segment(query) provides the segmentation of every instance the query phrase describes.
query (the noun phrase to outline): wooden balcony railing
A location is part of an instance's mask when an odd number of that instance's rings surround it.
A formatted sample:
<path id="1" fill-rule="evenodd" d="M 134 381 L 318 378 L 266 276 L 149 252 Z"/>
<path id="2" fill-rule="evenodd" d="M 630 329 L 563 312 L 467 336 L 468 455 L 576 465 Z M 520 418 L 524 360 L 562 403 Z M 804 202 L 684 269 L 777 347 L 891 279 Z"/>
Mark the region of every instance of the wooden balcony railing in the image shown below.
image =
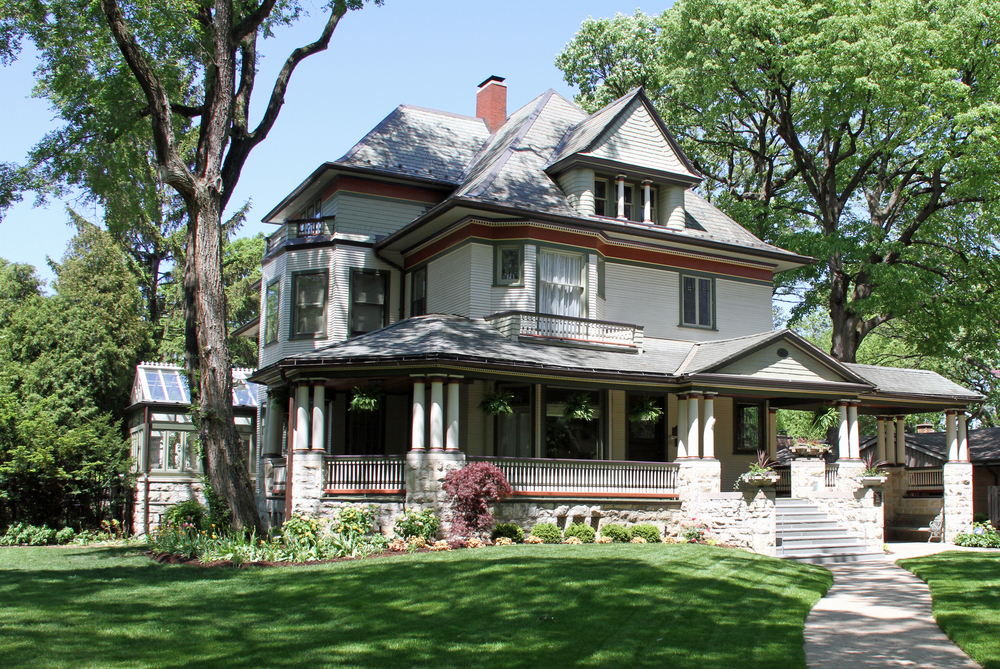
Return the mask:
<path id="1" fill-rule="evenodd" d="M 825 470 L 825 488 L 837 488 L 837 482 L 839 466 L 837 463 L 827 463 Z"/>
<path id="2" fill-rule="evenodd" d="M 325 493 L 330 494 L 405 494 L 405 456 L 330 456 L 326 457 L 327 475 Z"/>
<path id="3" fill-rule="evenodd" d="M 487 461 L 498 466 L 507 478 L 517 496 L 555 497 L 614 497 L 677 498 L 677 475 L 678 467 L 677 463 L 530 459 L 469 456 L 469 461 Z"/>
<path id="4" fill-rule="evenodd" d="M 942 493 L 944 488 L 943 481 L 943 468 L 907 468 L 907 493 Z"/>
<path id="5" fill-rule="evenodd" d="M 509 338 L 515 341 L 526 340 L 564 342 L 585 345 L 607 346 L 641 350 L 643 339 L 643 326 L 638 325 L 519 311 L 506 311 L 486 316 L 485 319 Z"/>

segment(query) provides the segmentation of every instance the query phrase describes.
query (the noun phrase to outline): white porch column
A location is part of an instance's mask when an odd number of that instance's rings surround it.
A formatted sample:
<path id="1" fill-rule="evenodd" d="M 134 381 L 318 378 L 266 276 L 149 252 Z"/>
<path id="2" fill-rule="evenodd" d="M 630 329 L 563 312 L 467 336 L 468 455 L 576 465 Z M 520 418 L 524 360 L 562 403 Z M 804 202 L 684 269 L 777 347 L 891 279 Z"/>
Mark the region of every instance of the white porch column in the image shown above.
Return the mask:
<path id="1" fill-rule="evenodd" d="M 439 451 L 443 450 L 444 433 L 443 426 L 443 378 L 431 378 L 431 397 L 430 420 L 430 451 Z"/>
<path id="2" fill-rule="evenodd" d="M 683 459 L 688 457 L 687 448 L 687 435 L 688 421 L 687 417 L 688 403 L 686 394 L 677 394 L 677 459 Z"/>
<path id="3" fill-rule="evenodd" d="M 838 443 L 838 459 L 850 459 L 848 417 L 847 404 L 844 402 L 837 402 L 837 408 L 839 420 Z"/>
<path id="4" fill-rule="evenodd" d="M 651 188 L 652 182 L 648 180 L 642 181 L 644 202 L 643 217 L 643 222 L 648 223 L 652 223 L 652 207 Z"/>
<path id="5" fill-rule="evenodd" d="M 265 455 L 272 455 L 277 456 L 281 454 L 282 450 L 281 443 L 284 409 L 281 402 L 271 399 L 268 404 L 268 412 L 266 418 L 266 428 Z"/>
<path id="6" fill-rule="evenodd" d="M 896 441 L 896 464 L 906 466 L 905 437 L 905 416 L 897 416 L 896 419 L 895 433 Z"/>
<path id="7" fill-rule="evenodd" d="M 315 451 L 326 451 L 325 434 L 325 386 L 318 384 L 313 387 L 312 431 L 311 449 Z"/>
<path id="8" fill-rule="evenodd" d="M 895 430 L 895 418 L 892 416 L 886 416 L 885 425 L 886 458 L 889 464 L 896 464 Z"/>
<path id="9" fill-rule="evenodd" d="M 310 386 L 305 384 L 297 385 L 295 402 L 296 408 L 296 415 L 293 445 L 294 450 L 299 451 L 309 450 L 309 415 L 308 411 L 309 407 L 309 396 Z"/>
<path id="10" fill-rule="evenodd" d="M 624 185 L 625 175 L 616 175 L 617 191 L 617 218 L 621 219 L 625 219 L 625 190 Z"/>
<path id="11" fill-rule="evenodd" d="M 886 461 L 886 443 L 885 420 L 884 416 L 879 415 L 877 418 L 877 430 L 876 453 L 876 461 Z"/>
<path id="12" fill-rule="evenodd" d="M 425 451 L 425 385 L 423 377 L 413 377 L 413 395 L 411 429 L 411 451 Z"/>
<path id="13" fill-rule="evenodd" d="M 959 460 L 965 462 L 970 462 L 970 456 L 968 444 L 967 427 L 967 414 L 963 411 L 958 411 L 957 416 L 958 446 Z"/>
<path id="14" fill-rule="evenodd" d="M 700 458 L 699 431 L 700 431 L 699 410 L 700 393 L 691 393 L 688 397 L 688 409 L 687 413 L 688 427 L 688 440 L 686 445 L 689 458 Z"/>
<path id="15" fill-rule="evenodd" d="M 446 439 L 446 451 L 459 451 L 459 424 L 460 402 L 460 381 L 461 377 L 450 377 L 448 381 L 447 406 L 447 411 L 448 425 Z"/>
<path id="16" fill-rule="evenodd" d="M 848 416 L 849 439 L 850 459 L 860 459 L 860 444 L 858 420 L 858 404 L 853 402 L 847 406 Z"/>
<path id="17" fill-rule="evenodd" d="M 704 398 L 704 408 L 703 413 L 704 417 L 703 436 L 703 457 L 706 459 L 715 459 L 714 448 L 715 443 L 714 436 L 714 429 L 716 421 L 714 414 L 714 399 L 715 393 L 705 393 Z"/>
<path id="18" fill-rule="evenodd" d="M 767 454 L 770 459 L 777 460 L 777 408 L 772 407 L 768 407 L 767 444 Z"/>
<path id="19" fill-rule="evenodd" d="M 948 462 L 955 462 L 959 460 L 959 450 L 956 425 L 956 413 L 953 409 L 945 411 L 946 423 L 946 442 L 948 449 Z"/>

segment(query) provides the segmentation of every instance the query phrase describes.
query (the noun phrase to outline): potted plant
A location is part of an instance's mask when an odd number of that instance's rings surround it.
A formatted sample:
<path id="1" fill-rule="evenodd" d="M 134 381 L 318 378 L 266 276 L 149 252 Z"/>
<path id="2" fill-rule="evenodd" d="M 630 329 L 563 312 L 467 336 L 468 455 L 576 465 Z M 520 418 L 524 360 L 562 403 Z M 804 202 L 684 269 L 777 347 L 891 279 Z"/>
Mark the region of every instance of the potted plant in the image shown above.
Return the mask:
<path id="1" fill-rule="evenodd" d="M 812 440 L 805 438 L 797 438 L 796 443 L 789 447 L 789 449 L 795 457 L 804 458 L 816 458 L 821 457 L 827 453 L 830 449 L 830 445 L 817 440 Z"/>
<path id="2" fill-rule="evenodd" d="M 370 388 L 361 388 L 356 386 L 352 392 L 352 396 L 349 407 L 350 411 L 372 412 L 378 410 L 380 398 L 380 393 Z"/>
<path id="3" fill-rule="evenodd" d="M 513 411 L 511 404 L 514 398 L 512 393 L 500 391 L 496 391 L 485 395 L 479 406 L 485 414 L 497 416 L 502 415 L 512 415 Z"/>
<path id="4" fill-rule="evenodd" d="M 808 458 L 823 457 L 831 448 L 825 441 L 828 430 L 839 424 L 839 415 L 836 408 L 830 406 L 826 411 L 816 414 L 805 435 L 797 438 L 796 443 L 788 448 L 795 457 Z"/>
<path id="5" fill-rule="evenodd" d="M 861 484 L 866 487 L 879 486 L 885 483 L 889 475 L 889 473 L 881 467 L 887 463 L 883 460 L 876 461 L 873 453 L 870 453 L 863 458 L 864 469 L 859 477 Z"/>
<path id="6" fill-rule="evenodd" d="M 574 395 L 568 398 L 564 407 L 563 415 L 566 420 L 575 420 L 588 421 L 593 420 L 595 414 L 595 410 L 590 397 L 588 393 L 583 392 Z"/>
<path id="7" fill-rule="evenodd" d="M 757 461 L 750 464 L 748 471 L 740 475 L 736 481 L 734 489 L 738 488 L 739 484 L 743 482 L 755 487 L 768 487 L 776 485 L 779 479 L 779 475 L 773 469 L 775 463 L 768 458 L 766 452 L 762 451 L 758 451 Z"/>
<path id="8" fill-rule="evenodd" d="M 645 397 L 638 400 L 633 406 L 629 413 L 629 418 L 631 422 L 657 422 L 662 416 L 664 411 L 652 397 Z"/>

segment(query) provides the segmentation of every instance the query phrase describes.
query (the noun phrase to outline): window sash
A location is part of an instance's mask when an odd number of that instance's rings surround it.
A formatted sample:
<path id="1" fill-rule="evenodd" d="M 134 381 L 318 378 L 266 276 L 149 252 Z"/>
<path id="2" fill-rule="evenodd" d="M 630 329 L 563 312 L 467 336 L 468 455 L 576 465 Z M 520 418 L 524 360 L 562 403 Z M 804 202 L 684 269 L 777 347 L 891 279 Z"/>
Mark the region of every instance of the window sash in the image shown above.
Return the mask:
<path id="1" fill-rule="evenodd" d="M 276 342 L 278 338 L 280 307 L 280 281 L 275 281 L 267 285 L 266 292 L 265 317 L 265 333 L 264 344 Z"/>
<path id="2" fill-rule="evenodd" d="M 353 337 L 380 329 L 386 325 L 387 294 L 386 275 L 379 272 L 366 272 L 354 270 L 351 274 L 351 297 L 350 336 Z"/>
<path id="3" fill-rule="evenodd" d="M 683 275 L 681 292 L 682 306 L 682 323 L 685 325 L 710 328 L 714 326 L 713 309 L 713 279 Z"/>
<path id="4" fill-rule="evenodd" d="M 522 283 L 523 273 L 523 248 L 519 245 L 515 246 L 506 245 L 497 247 L 495 258 L 495 281 L 497 285 L 518 285 Z"/>
<path id="5" fill-rule="evenodd" d="M 597 179 L 594 184 L 595 215 L 602 216 L 608 216 L 608 190 L 609 188 L 607 180 Z"/>
<path id="6" fill-rule="evenodd" d="M 326 311 L 328 276 L 326 272 L 293 275 L 293 291 L 295 295 L 292 336 L 322 336 L 326 330 Z"/>
<path id="7" fill-rule="evenodd" d="M 414 271 L 411 275 L 411 316 L 417 316 L 426 314 L 426 285 L 427 273 L 426 266 Z"/>
<path id="8" fill-rule="evenodd" d="M 763 424 L 764 409 L 762 404 L 748 404 L 736 403 L 736 429 L 734 437 L 734 448 L 736 452 L 748 452 L 753 453 L 764 449 Z"/>
<path id="9" fill-rule="evenodd" d="M 584 256 L 543 250 L 539 255 L 539 313 L 575 317 L 583 317 L 584 289 L 583 270 L 585 265 Z"/>

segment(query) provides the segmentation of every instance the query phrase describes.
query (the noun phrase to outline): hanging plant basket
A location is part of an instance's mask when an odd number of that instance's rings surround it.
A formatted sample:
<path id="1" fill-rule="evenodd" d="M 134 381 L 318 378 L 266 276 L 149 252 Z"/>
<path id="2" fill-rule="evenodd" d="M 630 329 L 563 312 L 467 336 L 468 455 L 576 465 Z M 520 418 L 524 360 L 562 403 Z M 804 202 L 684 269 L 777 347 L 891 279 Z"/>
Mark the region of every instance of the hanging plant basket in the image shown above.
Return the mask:
<path id="1" fill-rule="evenodd" d="M 663 410 L 653 398 L 643 398 L 634 405 L 629 414 L 629 418 L 631 422 L 635 422 L 654 423 L 660 420 L 664 412 Z"/>
<path id="2" fill-rule="evenodd" d="M 514 398 L 512 393 L 502 392 L 499 391 L 485 395 L 483 400 L 480 402 L 479 407 L 485 414 L 497 416 L 504 415 L 512 415 L 513 411 L 511 404 Z"/>
<path id="3" fill-rule="evenodd" d="M 579 393 L 568 398 L 564 407 L 563 416 L 566 420 L 572 420 L 589 421 L 594 419 L 595 413 L 595 409 L 593 405 L 589 394 L 585 393 Z"/>
<path id="4" fill-rule="evenodd" d="M 359 387 L 355 387 L 352 392 L 352 396 L 349 407 L 349 411 L 373 412 L 378 410 L 380 399 L 380 393 L 370 389 L 363 389 Z"/>

